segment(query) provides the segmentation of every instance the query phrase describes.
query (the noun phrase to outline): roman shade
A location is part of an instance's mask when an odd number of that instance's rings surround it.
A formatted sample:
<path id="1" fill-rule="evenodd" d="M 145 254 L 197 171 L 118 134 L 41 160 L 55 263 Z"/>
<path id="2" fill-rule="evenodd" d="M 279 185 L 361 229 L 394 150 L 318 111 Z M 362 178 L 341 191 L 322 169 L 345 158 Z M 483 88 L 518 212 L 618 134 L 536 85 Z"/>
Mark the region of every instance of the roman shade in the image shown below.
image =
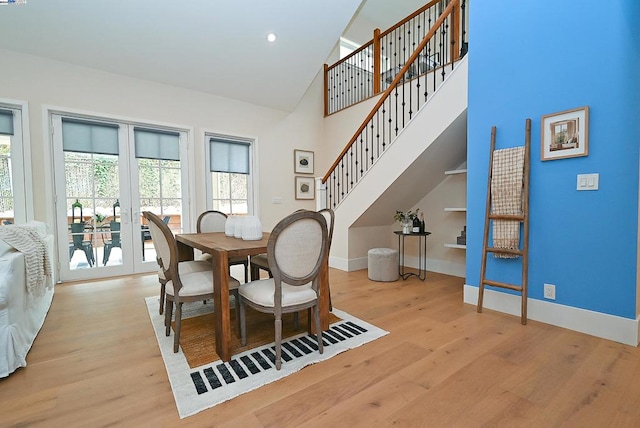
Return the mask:
<path id="1" fill-rule="evenodd" d="M 13 135 L 13 112 L 9 110 L 0 110 L 0 135 Z"/>
<path id="2" fill-rule="evenodd" d="M 210 172 L 250 174 L 249 155 L 250 144 L 245 142 L 225 140 L 216 138 L 210 138 Z"/>
<path id="3" fill-rule="evenodd" d="M 118 155 L 119 151 L 118 142 L 118 125 L 86 121 L 67 118 L 62 118 L 62 124 L 63 146 L 64 151 L 86 153 L 94 153 L 101 154 Z"/>
<path id="4" fill-rule="evenodd" d="M 135 150 L 135 154 L 136 158 L 154 159 L 180 161 L 179 133 L 177 132 L 155 130 L 139 128 L 134 128 Z"/>

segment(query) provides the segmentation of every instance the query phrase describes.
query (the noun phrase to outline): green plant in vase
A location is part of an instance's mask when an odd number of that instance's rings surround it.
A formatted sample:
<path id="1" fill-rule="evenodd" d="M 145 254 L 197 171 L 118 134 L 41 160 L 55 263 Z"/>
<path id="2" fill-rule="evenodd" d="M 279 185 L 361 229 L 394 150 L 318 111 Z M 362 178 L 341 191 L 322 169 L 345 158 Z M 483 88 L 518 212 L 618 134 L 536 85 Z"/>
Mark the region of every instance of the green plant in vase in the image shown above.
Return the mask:
<path id="1" fill-rule="evenodd" d="M 406 212 L 396 210 L 394 217 L 395 220 L 401 223 L 402 227 L 402 233 L 411 233 L 413 224 L 413 220 L 417 218 L 419 211 L 419 207 L 414 211 L 410 210 Z"/>

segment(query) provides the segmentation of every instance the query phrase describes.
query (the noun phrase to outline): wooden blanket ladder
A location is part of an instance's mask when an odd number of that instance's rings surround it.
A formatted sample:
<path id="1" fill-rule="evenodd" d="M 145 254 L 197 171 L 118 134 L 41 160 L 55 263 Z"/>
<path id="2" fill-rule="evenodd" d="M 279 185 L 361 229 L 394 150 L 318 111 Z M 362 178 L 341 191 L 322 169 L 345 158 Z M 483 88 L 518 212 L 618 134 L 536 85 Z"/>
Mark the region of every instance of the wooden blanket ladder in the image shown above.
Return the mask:
<path id="1" fill-rule="evenodd" d="M 528 269 L 529 221 L 529 186 L 530 162 L 531 120 L 526 118 L 526 123 L 523 173 L 522 204 L 522 213 L 517 215 L 492 214 L 492 203 L 491 186 L 494 169 L 494 157 L 496 133 L 496 126 L 491 127 L 491 146 L 486 205 L 482 257 L 481 274 L 477 307 L 477 312 L 482 312 L 485 286 L 508 289 L 521 293 L 521 324 L 527 324 L 527 291 Z M 522 276 L 521 285 L 518 285 L 487 279 L 486 275 L 487 253 L 507 254 L 521 257 Z M 494 220 L 518 220 L 522 237 L 520 248 L 516 249 L 496 248 L 489 245 L 489 232 Z"/>

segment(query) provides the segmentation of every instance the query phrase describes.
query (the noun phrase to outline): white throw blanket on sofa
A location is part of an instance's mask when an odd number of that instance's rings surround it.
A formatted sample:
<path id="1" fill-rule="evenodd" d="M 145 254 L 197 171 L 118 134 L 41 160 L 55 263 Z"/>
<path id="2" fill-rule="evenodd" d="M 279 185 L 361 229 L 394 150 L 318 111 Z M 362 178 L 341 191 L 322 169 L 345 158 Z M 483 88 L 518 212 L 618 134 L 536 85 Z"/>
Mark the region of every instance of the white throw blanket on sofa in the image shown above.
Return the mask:
<path id="1" fill-rule="evenodd" d="M 53 287 L 51 275 L 52 271 L 51 262 L 44 239 L 40 235 L 36 228 L 28 225 L 6 225 L 0 228 L 0 238 L 25 256 L 25 262 L 26 288 L 30 296 L 34 297 L 38 297 L 44 294 L 45 290 Z"/>

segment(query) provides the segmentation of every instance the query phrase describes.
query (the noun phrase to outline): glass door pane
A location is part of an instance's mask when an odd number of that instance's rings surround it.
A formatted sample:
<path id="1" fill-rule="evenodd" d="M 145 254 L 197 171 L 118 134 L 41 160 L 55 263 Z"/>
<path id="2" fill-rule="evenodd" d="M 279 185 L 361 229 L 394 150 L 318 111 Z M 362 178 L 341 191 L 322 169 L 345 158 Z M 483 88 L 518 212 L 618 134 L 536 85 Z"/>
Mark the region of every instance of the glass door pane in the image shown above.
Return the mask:
<path id="1" fill-rule="evenodd" d="M 91 153 L 80 153 L 65 151 L 64 154 L 67 219 L 69 226 L 69 270 L 122 265 L 123 261 L 120 231 L 121 214 L 120 209 L 120 185 L 117 155 L 107 155 Z"/>
<path id="2" fill-rule="evenodd" d="M 181 185 L 181 168 L 180 161 L 172 160 L 148 159 L 137 159 L 139 186 L 139 196 L 140 214 L 145 211 L 151 211 L 165 221 L 174 234 L 182 232 L 182 212 Z M 156 256 L 145 219 L 141 217 L 142 249 L 142 261 L 155 261 Z"/>

